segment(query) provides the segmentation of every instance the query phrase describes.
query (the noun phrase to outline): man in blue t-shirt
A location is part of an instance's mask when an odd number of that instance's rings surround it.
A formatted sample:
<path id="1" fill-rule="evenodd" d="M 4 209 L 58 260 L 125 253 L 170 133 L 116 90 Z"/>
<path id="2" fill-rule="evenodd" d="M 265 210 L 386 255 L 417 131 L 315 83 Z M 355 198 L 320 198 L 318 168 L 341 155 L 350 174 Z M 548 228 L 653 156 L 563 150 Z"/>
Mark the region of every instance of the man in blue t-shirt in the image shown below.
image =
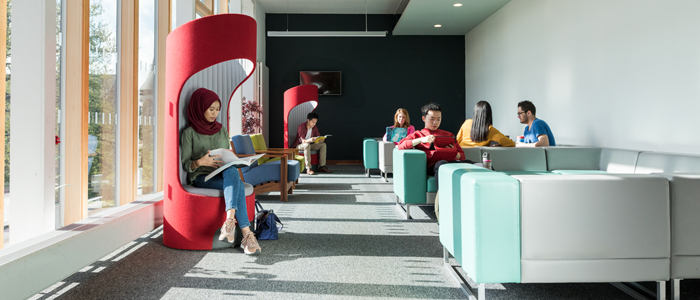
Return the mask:
<path id="1" fill-rule="evenodd" d="M 524 142 L 520 142 L 516 143 L 516 147 L 531 147 L 554 146 L 556 145 L 554 136 L 550 128 L 546 122 L 540 119 L 536 118 L 536 109 L 533 103 L 527 100 L 518 103 L 518 118 L 521 124 L 527 124 L 527 125 L 524 131 Z"/>

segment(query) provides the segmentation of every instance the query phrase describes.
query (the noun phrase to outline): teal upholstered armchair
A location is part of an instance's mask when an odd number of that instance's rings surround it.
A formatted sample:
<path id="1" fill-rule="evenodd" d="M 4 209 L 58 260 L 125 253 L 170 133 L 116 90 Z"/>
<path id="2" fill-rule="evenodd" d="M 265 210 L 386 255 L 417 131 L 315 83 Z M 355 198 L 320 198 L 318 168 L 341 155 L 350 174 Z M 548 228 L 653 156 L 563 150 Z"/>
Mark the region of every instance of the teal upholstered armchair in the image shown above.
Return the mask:
<path id="1" fill-rule="evenodd" d="M 426 155 L 423 151 L 417 150 L 400 150 L 394 147 L 393 154 L 393 169 L 394 175 L 393 186 L 396 197 L 397 204 L 405 207 L 407 219 L 410 219 L 410 207 L 413 205 L 430 205 L 434 204 L 435 195 L 437 191 L 435 184 L 434 176 L 427 176 L 426 172 L 427 162 Z"/>

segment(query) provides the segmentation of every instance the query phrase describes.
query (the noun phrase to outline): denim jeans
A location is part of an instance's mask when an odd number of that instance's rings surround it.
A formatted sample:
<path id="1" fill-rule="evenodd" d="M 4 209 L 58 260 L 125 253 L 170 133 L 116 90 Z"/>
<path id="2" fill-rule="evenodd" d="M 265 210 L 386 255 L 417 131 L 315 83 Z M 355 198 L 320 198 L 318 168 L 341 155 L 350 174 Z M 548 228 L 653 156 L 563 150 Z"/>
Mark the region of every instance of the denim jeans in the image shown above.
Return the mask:
<path id="1" fill-rule="evenodd" d="M 239 176 L 238 169 L 234 167 L 229 167 L 229 168 L 218 174 L 209 180 L 205 182 L 205 175 L 198 176 L 193 183 L 193 186 L 201 188 L 206 188 L 223 190 L 226 211 L 232 209 L 236 209 L 235 216 L 240 228 L 249 227 L 250 223 L 248 219 L 244 185 Z"/>

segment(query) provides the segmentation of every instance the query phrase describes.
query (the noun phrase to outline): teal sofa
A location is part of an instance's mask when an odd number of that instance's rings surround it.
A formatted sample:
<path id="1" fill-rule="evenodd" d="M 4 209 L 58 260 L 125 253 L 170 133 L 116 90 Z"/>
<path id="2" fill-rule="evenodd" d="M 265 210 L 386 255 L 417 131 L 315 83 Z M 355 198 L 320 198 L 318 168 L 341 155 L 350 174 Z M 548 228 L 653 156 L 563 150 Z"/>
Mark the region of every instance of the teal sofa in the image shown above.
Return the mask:
<path id="1" fill-rule="evenodd" d="M 411 219 L 410 212 L 410 207 L 420 205 L 434 205 L 437 188 L 436 188 L 434 176 L 427 176 L 427 159 L 425 153 L 419 150 L 400 150 L 397 148 L 393 148 L 392 158 L 393 162 L 393 187 L 397 205 L 401 206 L 406 212 L 407 219 Z M 481 153 L 479 148 L 464 148 L 466 159 L 478 162 L 481 158 Z"/>
<path id="2" fill-rule="evenodd" d="M 446 268 L 454 269 L 448 259 L 450 254 L 478 286 L 479 299 L 485 299 L 485 283 L 608 282 L 657 281 L 658 299 L 665 297 L 665 281 L 673 278 L 672 295 L 679 296 L 680 278 L 700 278 L 700 224 L 700 156 L 683 155 L 592 147 L 546 147 L 542 148 L 471 148 L 490 153 L 496 172 L 468 164 L 450 164 L 440 168 L 440 240 L 444 247 Z M 395 178 L 399 177 L 398 164 L 395 162 Z"/>

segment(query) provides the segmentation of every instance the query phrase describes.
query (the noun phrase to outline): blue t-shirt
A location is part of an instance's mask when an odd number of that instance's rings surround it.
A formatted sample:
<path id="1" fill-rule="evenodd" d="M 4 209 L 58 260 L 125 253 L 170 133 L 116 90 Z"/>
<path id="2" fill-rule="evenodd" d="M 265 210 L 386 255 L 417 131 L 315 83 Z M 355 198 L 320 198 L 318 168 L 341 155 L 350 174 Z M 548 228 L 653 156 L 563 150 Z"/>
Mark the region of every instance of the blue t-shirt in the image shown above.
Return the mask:
<path id="1" fill-rule="evenodd" d="M 556 145 L 554 137 L 552 132 L 550 128 L 546 122 L 540 119 L 536 118 L 532 124 L 532 130 L 529 130 L 529 126 L 526 126 L 524 133 L 524 143 L 535 143 L 539 141 L 538 136 L 543 134 L 547 135 L 549 142 L 549 146 L 554 146 Z"/>

